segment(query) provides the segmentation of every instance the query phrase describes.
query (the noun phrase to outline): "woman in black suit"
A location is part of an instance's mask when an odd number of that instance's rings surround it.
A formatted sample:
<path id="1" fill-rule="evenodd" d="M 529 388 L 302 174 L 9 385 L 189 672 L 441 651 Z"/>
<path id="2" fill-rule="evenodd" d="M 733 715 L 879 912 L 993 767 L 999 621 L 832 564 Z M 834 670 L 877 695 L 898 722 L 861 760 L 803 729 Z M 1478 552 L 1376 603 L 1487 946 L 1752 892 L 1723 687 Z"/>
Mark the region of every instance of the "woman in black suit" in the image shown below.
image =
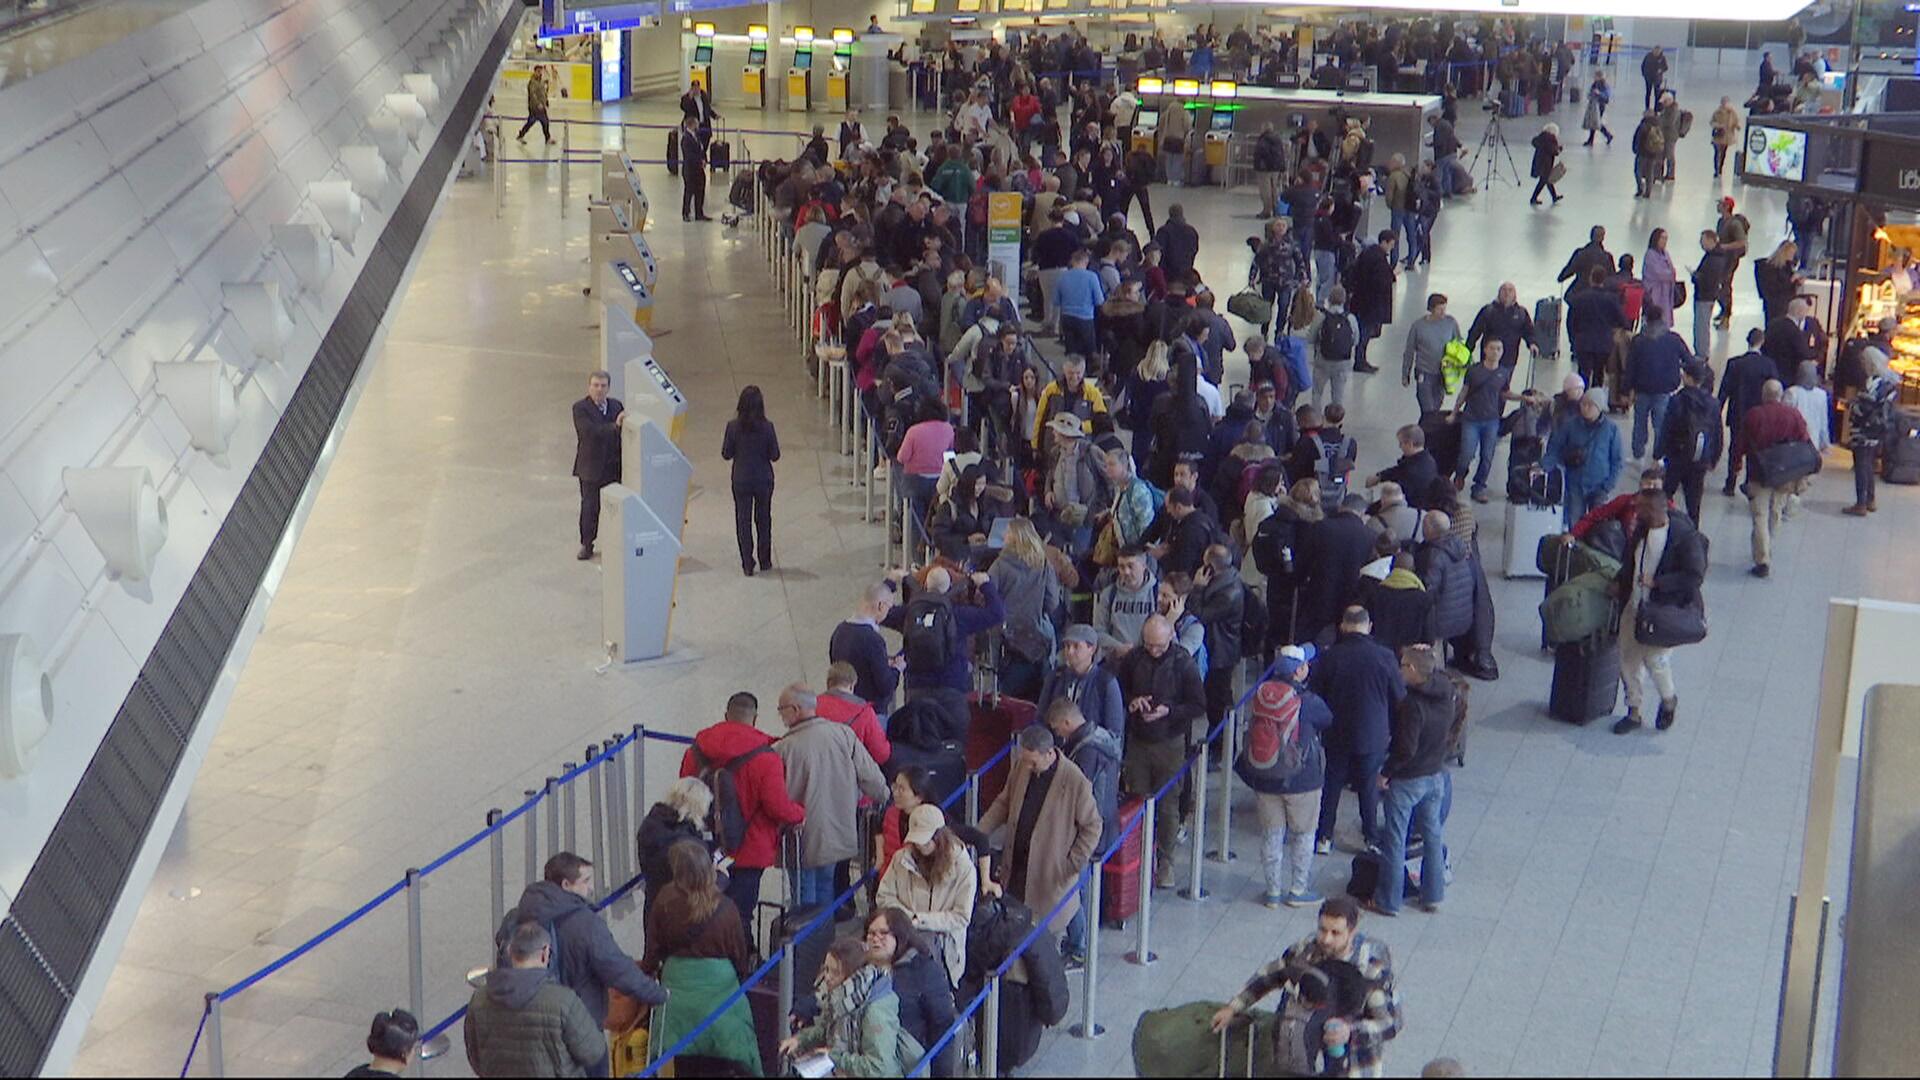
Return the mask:
<path id="1" fill-rule="evenodd" d="M 732 462 L 731 483 L 735 509 L 736 535 L 743 572 L 750 577 L 756 572 L 754 534 L 757 529 L 758 569 L 772 569 L 771 500 L 774 487 L 774 464 L 781 456 L 775 428 L 766 417 L 763 394 L 758 386 L 748 385 L 740 393 L 735 418 L 728 423 L 723 440 L 722 459 Z"/>

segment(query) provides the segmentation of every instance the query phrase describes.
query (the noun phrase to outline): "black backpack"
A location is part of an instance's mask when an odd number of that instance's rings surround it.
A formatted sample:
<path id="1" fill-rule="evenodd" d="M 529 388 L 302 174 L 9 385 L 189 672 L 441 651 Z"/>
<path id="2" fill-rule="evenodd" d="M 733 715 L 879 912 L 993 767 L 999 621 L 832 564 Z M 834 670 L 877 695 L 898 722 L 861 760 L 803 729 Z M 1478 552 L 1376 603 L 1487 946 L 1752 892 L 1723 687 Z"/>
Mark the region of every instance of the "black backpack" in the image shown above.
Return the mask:
<path id="1" fill-rule="evenodd" d="M 908 668 L 916 672 L 929 673 L 944 670 L 959 650 L 959 637 L 950 600 L 945 595 L 922 592 L 908 603 L 903 624 L 903 650 Z"/>
<path id="2" fill-rule="evenodd" d="M 1319 330 L 1317 344 L 1322 358 L 1330 360 L 1352 360 L 1356 344 L 1352 318 L 1345 312 L 1334 313 L 1322 307 L 1323 319 Z"/>
<path id="3" fill-rule="evenodd" d="M 697 776 L 706 784 L 713 795 L 711 814 L 711 829 L 724 852 L 736 852 L 744 842 L 748 821 L 740 795 L 738 773 L 745 764 L 760 754 L 772 752 L 772 746 L 761 746 L 738 756 L 722 767 L 716 767 L 696 745 L 692 749 Z"/>
<path id="4" fill-rule="evenodd" d="M 1241 647 L 1243 656 L 1263 654 L 1269 626 L 1266 603 L 1256 590 L 1243 582 L 1241 588 L 1242 611 L 1241 616 Z"/>
<path id="5" fill-rule="evenodd" d="M 1683 395 L 1679 402 L 1680 410 L 1672 429 L 1673 437 L 1666 448 L 1667 454 L 1673 461 L 1709 469 L 1718 463 L 1722 448 L 1722 428 L 1717 414 L 1702 407 Z"/>

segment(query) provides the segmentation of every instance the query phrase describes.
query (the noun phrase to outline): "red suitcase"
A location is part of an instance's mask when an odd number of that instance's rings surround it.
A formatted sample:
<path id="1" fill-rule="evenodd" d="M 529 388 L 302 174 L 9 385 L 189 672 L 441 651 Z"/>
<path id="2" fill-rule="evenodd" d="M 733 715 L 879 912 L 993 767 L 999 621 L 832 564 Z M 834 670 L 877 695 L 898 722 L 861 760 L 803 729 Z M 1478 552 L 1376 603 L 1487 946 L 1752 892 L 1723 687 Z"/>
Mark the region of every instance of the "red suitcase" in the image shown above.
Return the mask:
<path id="1" fill-rule="evenodd" d="M 978 770 L 1008 745 L 1014 733 L 1035 722 L 1035 705 L 1015 697 L 969 694 L 970 719 L 965 748 L 967 767 L 970 773 Z M 1008 758 L 1003 759 L 981 777 L 978 804 L 983 815 L 1004 786 L 1009 770 Z"/>
<path id="2" fill-rule="evenodd" d="M 1142 852 L 1144 827 L 1134 829 L 1122 843 L 1109 865 L 1137 864 Z M 1135 816 L 1142 812 L 1145 801 L 1143 797 L 1131 796 L 1122 799 L 1118 804 L 1116 816 L 1116 829 L 1125 829 Z"/>
<path id="3" fill-rule="evenodd" d="M 1104 926 L 1115 927 L 1120 926 L 1139 913 L 1141 905 L 1140 881 L 1141 867 L 1138 859 L 1124 863 L 1117 857 L 1103 867 L 1101 887 L 1101 916 Z"/>

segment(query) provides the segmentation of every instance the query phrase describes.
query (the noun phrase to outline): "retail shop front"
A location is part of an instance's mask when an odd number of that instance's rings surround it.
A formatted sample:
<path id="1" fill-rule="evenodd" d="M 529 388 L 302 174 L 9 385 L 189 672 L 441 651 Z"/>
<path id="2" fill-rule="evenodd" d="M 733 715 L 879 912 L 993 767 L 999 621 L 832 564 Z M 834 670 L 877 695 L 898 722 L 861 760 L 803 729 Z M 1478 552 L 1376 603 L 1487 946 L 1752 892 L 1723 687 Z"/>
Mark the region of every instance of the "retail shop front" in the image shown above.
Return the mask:
<path id="1" fill-rule="evenodd" d="M 1920 405 L 1920 270 L 1910 260 L 1920 249 L 1920 113 L 1884 113 L 1833 117 L 1754 117 L 1744 131 L 1738 172 L 1745 183 L 1788 191 L 1788 212 L 1796 240 L 1814 249 L 1800 293 L 1813 297 L 1817 314 L 1828 328 L 1835 356 L 1843 341 L 1872 329 L 1879 320 L 1891 314 L 1901 321 L 1896 333 L 1894 367 L 1902 377 L 1902 404 Z M 1752 256 L 1765 256 L 1756 243 Z"/>

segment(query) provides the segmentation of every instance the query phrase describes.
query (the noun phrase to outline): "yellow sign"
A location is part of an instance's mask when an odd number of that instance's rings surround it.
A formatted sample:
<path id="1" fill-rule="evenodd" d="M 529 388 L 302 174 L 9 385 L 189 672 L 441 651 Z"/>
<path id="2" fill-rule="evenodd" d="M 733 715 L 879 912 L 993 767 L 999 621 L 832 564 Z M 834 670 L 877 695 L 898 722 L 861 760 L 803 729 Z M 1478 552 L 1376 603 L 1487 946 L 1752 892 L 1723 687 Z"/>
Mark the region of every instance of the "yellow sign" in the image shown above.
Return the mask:
<path id="1" fill-rule="evenodd" d="M 1017 192 L 990 192 L 988 198 L 988 236 L 990 245 L 1019 244 L 1022 219 L 1022 196 Z"/>

